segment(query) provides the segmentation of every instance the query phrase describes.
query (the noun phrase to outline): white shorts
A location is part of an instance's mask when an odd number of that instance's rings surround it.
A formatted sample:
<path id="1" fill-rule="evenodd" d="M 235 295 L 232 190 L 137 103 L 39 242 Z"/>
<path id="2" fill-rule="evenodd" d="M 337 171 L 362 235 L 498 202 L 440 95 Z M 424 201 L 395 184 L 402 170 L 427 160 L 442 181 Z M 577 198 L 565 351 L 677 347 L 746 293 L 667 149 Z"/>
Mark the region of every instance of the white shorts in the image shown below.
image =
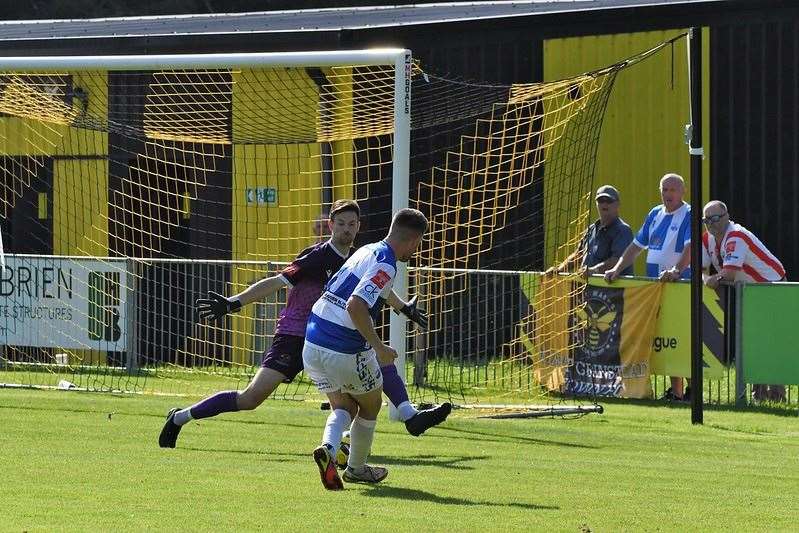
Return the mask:
<path id="1" fill-rule="evenodd" d="M 355 354 L 348 354 L 336 352 L 326 349 L 305 341 L 303 351 L 303 357 L 304 369 L 319 391 L 323 393 L 338 392 L 358 394 L 364 394 L 382 386 L 383 380 L 376 354 L 373 349 Z"/>

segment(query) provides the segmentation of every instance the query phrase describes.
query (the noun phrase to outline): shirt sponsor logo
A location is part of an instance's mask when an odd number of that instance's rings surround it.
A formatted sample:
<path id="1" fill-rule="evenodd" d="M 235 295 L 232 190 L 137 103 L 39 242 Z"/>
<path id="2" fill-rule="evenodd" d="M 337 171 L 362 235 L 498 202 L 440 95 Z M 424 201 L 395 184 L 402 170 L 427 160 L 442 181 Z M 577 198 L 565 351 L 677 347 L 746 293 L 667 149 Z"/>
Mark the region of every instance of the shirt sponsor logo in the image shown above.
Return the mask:
<path id="1" fill-rule="evenodd" d="M 736 247 L 736 242 L 734 241 L 728 241 L 725 246 L 725 250 L 728 254 L 734 252 Z"/>
<path id="2" fill-rule="evenodd" d="M 364 289 L 363 287 L 364 292 L 370 296 L 372 296 L 382 290 L 375 285 L 371 283 L 368 284 L 364 285 Z"/>
<path id="3" fill-rule="evenodd" d="M 383 289 L 390 279 L 390 276 L 386 272 L 382 270 L 378 270 L 378 271 L 370 280 L 381 289 Z"/>
<path id="4" fill-rule="evenodd" d="M 346 309 L 346 302 L 342 299 L 329 292 L 325 292 L 322 297 L 326 301 L 342 309 Z"/>

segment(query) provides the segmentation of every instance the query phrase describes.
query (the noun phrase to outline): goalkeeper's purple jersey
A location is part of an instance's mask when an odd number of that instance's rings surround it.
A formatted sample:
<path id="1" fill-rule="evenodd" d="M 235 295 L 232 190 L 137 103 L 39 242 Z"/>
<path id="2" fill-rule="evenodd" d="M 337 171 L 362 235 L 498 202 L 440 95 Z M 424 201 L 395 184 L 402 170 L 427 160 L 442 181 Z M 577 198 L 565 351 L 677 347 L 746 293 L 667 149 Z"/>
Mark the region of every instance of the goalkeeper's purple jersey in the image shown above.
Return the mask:
<path id="1" fill-rule="evenodd" d="M 325 285 L 330 277 L 340 270 L 345 261 L 353 253 L 352 248 L 347 255 L 341 255 L 329 240 L 309 247 L 302 251 L 293 262 L 281 271 L 280 276 L 290 288 L 286 306 L 281 312 L 276 327 L 276 333 L 304 337 L 308 318 L 313 305 L 322 293 Z"/>

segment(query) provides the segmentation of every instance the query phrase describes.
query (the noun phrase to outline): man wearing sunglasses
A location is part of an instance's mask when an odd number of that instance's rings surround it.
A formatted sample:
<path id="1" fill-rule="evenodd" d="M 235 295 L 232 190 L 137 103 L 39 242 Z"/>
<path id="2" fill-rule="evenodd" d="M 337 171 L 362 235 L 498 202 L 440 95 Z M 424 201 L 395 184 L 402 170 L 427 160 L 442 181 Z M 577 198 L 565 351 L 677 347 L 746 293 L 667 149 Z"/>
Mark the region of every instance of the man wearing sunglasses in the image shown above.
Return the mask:
<path id="1" fill-rule="evenodd" d="M 631 265 L 642 250 L 647 249 L 646 276 L 658 278 L 663 281 L 674 281 L 678 279 L 690 279 L 690 205 L 683 201 L 685 186 L 683 178 L 675 173 L 667 173 L 660 179 L 660 195 L 663 203 L 651 209 L 641 228 L 614 267 L 605 273 L 605 280 L 610 283 L 617 279 L 624 269 Z M 671 376 L 671 386 L 664 395 L 665 400 L 687 400 L 690 394 L 688 389 L 683 393 L 683 377 Z"/>
<path id="2" fill-rule="evenodd" d="M 603 274 L 610 268 L 614 266 L 633 239 L 632 229 L 619 215 L 620 198 L 618 190 L 610 185 L 604 185 L 598 188 L 595 197 L 596 206 L 599 217 L 588 229 L 576 250 L 559 265 L 548 270 L 545 274 L 552 274 L 568 271 L 575 266 L 582 256 L 582 261 L 579 270 L 582 275 Z M 622 271 L 620 275 L 632 275 L 634 268 L 630 265 Z"/>
<path id="3" fill-rule="evenodd" d="M 750 231 L 744 227 L 731 221 L 727 207 L 722 201 L 714 200 L 706 204 L 703 211 L 703 223 L 707 229 L 702 236 L 702 254 L 703 280 L 708 287 L 716 289 L 722 281 L 769 282 L 785 280 L 785 270 L 782 264 L 772 252 Z M 753 387 L 753 398 L 758 401 L 768 400 L 777 401 L 785 401 L 785 387 L 781 385 L 757 385 Z M 710 274 L 711 265 L 716 273 Z"/>

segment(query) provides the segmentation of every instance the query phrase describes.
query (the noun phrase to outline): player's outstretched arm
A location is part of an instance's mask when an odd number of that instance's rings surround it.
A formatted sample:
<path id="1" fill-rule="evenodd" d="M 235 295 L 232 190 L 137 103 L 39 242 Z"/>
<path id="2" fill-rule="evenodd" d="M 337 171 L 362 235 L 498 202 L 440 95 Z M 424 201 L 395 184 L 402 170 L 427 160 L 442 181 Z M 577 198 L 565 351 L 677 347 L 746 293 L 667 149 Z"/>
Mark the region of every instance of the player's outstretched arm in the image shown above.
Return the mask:
<path id="1" fill-rule="evenodd" d="M 197 299 L 196 304 L 199 314 L 201 320 L 207 319 L 218 320 L 227 314 L 238 311 L 243 306 L 256 301 L 261 300 L 276 292 L 281 288 L 285 286 L 285 281 L 279 276 L 273 276 L 258 281 L 240 293 L 230 297 L 226 297 L 213 291 L 209 291 L 208 298 L 203 298 Z"/>
<path id="2" fill-rule="evenodd" d="M 423 330 L 427 330 L 429 321 L 426 311 L 418 308 L 417 303 L 418 295 L 416 295 L 406 303 L 402 301 L 392 288 L 387 301 L 388 303 L 396 313 L 402 313 L 410 320 L 419 326 Z"/>
<path id="3" fill-rule="evenodd" d="M 242 306 L 258 301 L 262 300 L 286 286 L 286 283 L 282 276 L 277 275 L 259 280 L 240 293 L 231 297 L 233 299 L 239 300 Z"/>
<path id="4" fill-rule="evenodd" d="M 238 311 L 241 307 L 240 301 L 225 297 L 213 291 L 208 291 L 208 298 L 201 298 L 196 300 L 196 304 L 200 319 L 203 320 L 209 319 L 214 320 L 218 320 L 229 313 Z"/>

